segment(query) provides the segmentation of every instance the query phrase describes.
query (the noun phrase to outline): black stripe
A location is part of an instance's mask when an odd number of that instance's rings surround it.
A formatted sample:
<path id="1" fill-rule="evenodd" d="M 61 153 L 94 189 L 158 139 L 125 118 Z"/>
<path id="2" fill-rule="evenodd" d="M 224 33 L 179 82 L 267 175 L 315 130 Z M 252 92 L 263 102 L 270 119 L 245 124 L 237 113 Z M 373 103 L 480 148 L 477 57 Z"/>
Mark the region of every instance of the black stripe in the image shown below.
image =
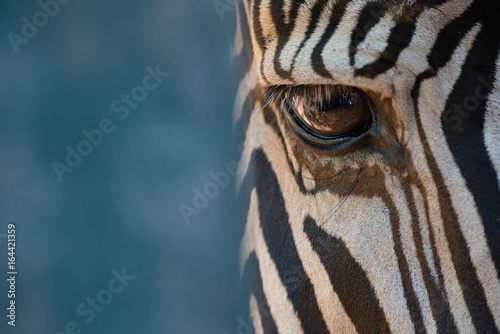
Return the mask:
<path id="1" fill-rule="evenodd" d="M 278 113 L 271 109 L 274 107 L 271 105 L 264 107 L 263 113 L 264 119 L 266 123 L 273 131 L 279 139 L 278 144 L 279 144 L 286 156 L 286 160 L 290 171 L 293 175 L 300 192 L 304 194 L 312 193 L 306 190 L 302 176 L 302 171 L 297 172 L 294 168 L 290 155 L 293 155 L 296 159 L 300 161 L 300 157 L 297 156 L 294 152 L 289 150 L 287 146 L 285 141 L 286 131 L 290 131 L 285 126 L 285 133 L 282 133 L 278 118 L 279 112 Z"/>
<path id="2" fill-rule="evenodd" d="M 307 235 L 315 251 L 319 256 L 328 274 L 333 287 L 339 298 L 345 310 L 359 333 L 390 333 L 389 327 L 372 286 L 361 266 L 355 260 L 342 240 L 331 236 L 320 228 L 312 218 L 307 217 L 304 222 L 304 231 Z"/>
<path id="3" fill-rule="evenodd" d="M 422 311 L 417 297 L 413 288 L 412 278 L 410 272 L 406 257 L 404 254 L 401 238 L 400 219 L 396 208 L 389 194 L 388 193 L 383 199 L 390 212 L 390 216 L 391 228 L 394 245 L 394 250 L 395 252 L 403 286 L 403 290 L 407 307 L 409 311 L 411 319 L 415 329 L 415 333 L 424 333 L 426 332 L 423 320 Z"/>
<path id="4" fill-rule="evenodd" d="M 428 58 L 430 64 L 436 72 L 448 62 L 462 39 L 479 20 L 483 26 L 464 64 L 462 72 L 449 97 L 441 120 L 447 141 L 469 189 L 473 195 L 484 225 L 485 232 L 497 272 L 500 273 L 500 204 L 500 192 L 498 188 L 497 176 L 490 161 L 484 142 L 483 131 L 487 99 L 480 99 L 475 96 L 475 90 L 479 87 L 482 95 L 488 95 L 491 90 L 493 75 L 496 71 L 495 62 L 499 51 L 500 33 L 496 19 L 500 11 L 498 3 L 486 1 L 476 1 L 465 13 L 446 26 L 440 34 Z M 463 107 L 468 97 L 478 102 L 477 108 L 470 113 Z"/>
<path id="5" fill-rule="evenodd" d="M 251 2 L 250 12 L 253 14 L 252 21 L 254 30 L 254 34 L 258 44 L 262 52 L 264 53 L 266 48 L 266 42 L 263 33 L 263 29 L 260 22 L 260 10 L 261 0 L 255 0 Z"/>
<path id="6" fill-rule="evenodd" d="M 246 281 L 242 284 L 248 286 L 250 294 L 254 294 L 257 304 L 263 330 L 265 334 L 273 334 L 278 332 L 274 319 L 271 313 L 269 305 L 263 289 L 263 285 L 259 263 L 258 259 L 255 252 L 252 252 L 249 256 L 245 265 L 242 278 Z"/>
<path id="7" fill-rule="evenodd" d="M 295 242 L 289 222 L 288 215 L 285 208 L 285 204 L 277 178 L 264 152 L 260 149 L 254 151 L 251 159 L 256 190 L 259 201 L 259 214 L 264 237 L 271 257 L 277 269 L 281 280 L 287 291 L 288 298 L 294 307 L 305 333 L 328 333 L 327 327 L 320 310 L 316 299 L 314 289 L 304 269 L 298 254 Z"/>
<path id="8" fill-rule="evenodd" d="M 418 102 L 421 84 L 426 79 L 434 75 L 434 70 L 425 72 L 418 76 L 412 94 L 415 109 L 418 133 L 423 146 L 425 155 L 436 187 L 445 234 L 450 248 L 453 264 L 463 292 L 464 297 L 473 321 L 473 323 L 477 331 L 487 333 L 496 333 L 495 323 L 488 307 L 483 288 L 478 278 L 470 257 L 470 251 L 465 240 L 460 228 L 457 215 L 452 205 L 449 192 L 444 182 L 442 174 L 435 160 L 426 137 L 419 114 L 420 113 Z"/>
<path id="9" fill-rule="evenodd" d="M 449 305 L 449 298 L 447 298 L 445 285 L 442 268 L 441 261 L 436 247 L 437 243 L 434 232 L 434 228 L 431 226 L 432 222 L 430 214 L 429 202 L 426 200 L 428 197 L 427 192 L 425 188 L 422 184 L 421 180 L 418 180 L 419 184 L 419 188 L 423 193 L 423 201 L 426 220 L 428 224 L 428 228 L 430 241 L 430 245 L 432 253 L 433 258 L 435 265 L 438 278 L 439 288 L 445 301 L 444 302 L 438 301 L 435 303 L 439 306 L 445 305 L 440 303 L 445 303 Z M 440 310 L 438 306 L 436 313 L 433 312 L 438 328 L 446 328 L 445 324 L 449 324 L 450 333 L 454 333 L 452 330 L 451 323 L 449 319 L 445 318 L 445 310 Z M 453 314 L 450 314 L 451 320 L 453 320 Z M 454 323 L 453 327 L 456 327 L 456 323 Z M 441 321 L 441 324 L 437 323 Z"/>
<path id="10" fill-rule="evenodd" d="M 452 316 L 444 287 L 438 286 L 433 278 L 423 247 L 423 240 L 419 223 L 424 225 L 424 221 L 419 222 L 419 219 L 414 197 L 411 191 L 411 185 L 408 183 L 402 187 L 406 197 L 411 217 L 411 225 L 414 243 L 416 247 L 417 258 L 421 268 L 421 272 L 424 282 L 429 300 L 433 316 L 436 322 L 438 333 L 458 333 Z M 433 257 L 437 266 L 436 270 L 438 273 L 438 280 L 442 282 L 442 274 L 437 268 L 439 268 L 439 259 L 436 253 L 434 241 L 434 236 L 432 232 L 432 228 L 429 225 L 430 239 Z"/>
<path id="11" fill-rule="evenodd" d="M 410 43 L 416 27 L 413 17 L 411 20 L 397 23 L 391 30 L 386 47 L 378 59 L 372 63 L 366 65 L 362 68 L 355 71 L 355 75 L 362 76 L 373 78 L 380 74 L 385 72 L 394 66 L 398 59 L 400 54 Z"/>
<path id="12" fill-rule="evenodd" d="M 251 116 L 254 111 L 256 104 L 257 98 L 256 100 L 256 95 L 260 93 L 260 88 L 255 88 L 250 90 L 246 96 L 242 106 L 241 115 L 234 127 L 234 133 L 236 142 L 244 142 L 250 121 Z"/>
<path id="13" fill-rule="evenodd" d="M 295 26 L 299 8 L 306 0 L 294 1 L 292 3 L 292 7 L 289 14 L 289 22 L 285 23 L 284 0 L 271 0 L 271 12 L 278 36 L 278 41 L 273 61 L 276 74 L 283 78 L 291 80 L 291 71 L 286 71 L 281 67 L 280 58 L 281 53 L 291 34 Z"/>
<path id="14" fill-rule="evenodd" d="M 497 21 L 500 10 L 499 2 L 483 1 L 476 1 L 462 16 L 456 19 L 445 28 L 439 37 L 429 59 L 435 70 L 445 65 L 464 36 L 479 21 L 483 25 L 464 63 L 461 74 L 448 98 L 441 122 L 449 148 L 469 190 L 472 194 L 484 227 L 485 234 L 498 277 L 500 270 L 500 204 L 500 191 L 498 185 L 497 176 L 486 150 L 483 132 L 487 98 L 477 98 L 475 90 L 480 87 L 484 95 L 490 94 L 492 82 L 484 84 L 496 71 L 495 63 L 499 52 L 500 32 Z M 476 275 L 468 253 L 467 258 L 455 265 L 457 271 L 462 272 L 461 266 L 465 266 L 466 270 L 472 270 L 473 275 L 459 275 L 465 298 L 476 330 L 496 332 L 495 324 L 486 301 L 483 290 Z M 462 249 L 467 250 L 466 242 L 461 233 L 455 233 L 454 238 Z M 464 111 L 464 107 L 468 100 L 477 103 L 474 109 Z M 455 214 L 455 226 L 457 218 Z"/>
<path id="15" fill-rule="evenodd" d="M 463 15 L 456 18 L 441 30 L 431 51 L 428 57 L 428 61 L 430 65 L 436 72 L 441 68 L 445 66 L 451 58 L 456 48 L 475 23 L 472 19 L 470 11 L 466 11 Z"/>
<path id="16" fill-rule="evenodd" d="M 493 22 L 487 20 L 483 22 L 484 26 L 479 33 L 465 62 L 461 74 L 448 98 L 445 110 L 452 111 L 447 114 L 443 114 L 442 125 L 447 142 L 469 190 L 472 194 L 484 227 L 485 234 L 497 273 L 500 273 L 500 192 L 497 175 L 491 162 L 487 151 L 484 136 L 484 127 L 487 99 L 478 98 L 475 94 L 476 88 L 481 87 L 481 95 L 490 94 L 494 81 L 487 79 L 495 77 L 496 69 L 496 61 L 499 53 L 500 39 L 500 29 L 496 28 L 498 24 L 496 15 L 500 15 L 499 5 L 489 2 L 475 3 L 470 12 L 476 15 L 490 11 L 496 14 Z M 449 121 L 449 114 L 462 116 L 459 124 Z M 474 102 L 471 106 L 470 102 Z"/>
<path id="17" fill-rule="evenodd" d="M 363 42 L 369 32 L 380 20 L 384 16 L 387 11 L 387 7 L 379 2 L 372 2 L 367 4 L 360 14 L 356 27 L 353 31 L 351 37 L 351 41 L 349 49 L 350 64 L 353 66 L 358 45 Z"/>
<path id="18" fill-rule="evenodd" d="M 254 34 L 258 44 L 262 52 L 262 55 L 260 65 L 260 72 L 262 76 L 263 80 L 267 82 L 263 69 L 266 50 L 266 41 L 263 34 L 263 30 L 262 26 L 260 22 L 260 10 L 261 0 L 254 0 L 251 7 L 250 12 L 252 12 L 253 17 L 253 21 Z M 253 8 L 253 13 L 252 11 Z"/>
<path id="19" fill-rule="evenodd" d="M 345 12 L 346 6 L 349 1 L 341 0 L 336 5 L 332 10 L 332 13 L 329 19 L 329 23 L 327 27 L 323 33 L 318 43 L 315 47 L 312 53 L 311 58 L 312 66 L 315 72 L 321 76 L 327 78 L 332 78 L 332 76 L 326 68 L 322 57 L 322 53 L 326 44 L 334 33 L 338 26 Z"/>
<path id="20" fill-rule="evenodd" d="M 311 37 L 318 24 L 321 14 L 323 11 L 329 0 L 320 0 L 316 2 L 311 11 L 311 14 L 305 36 L 301 42 L 294 56 L 292 63 L 290 72 L 293 72 L 294 66 L 299 53 L 303 48 L 306 43 Z"/>

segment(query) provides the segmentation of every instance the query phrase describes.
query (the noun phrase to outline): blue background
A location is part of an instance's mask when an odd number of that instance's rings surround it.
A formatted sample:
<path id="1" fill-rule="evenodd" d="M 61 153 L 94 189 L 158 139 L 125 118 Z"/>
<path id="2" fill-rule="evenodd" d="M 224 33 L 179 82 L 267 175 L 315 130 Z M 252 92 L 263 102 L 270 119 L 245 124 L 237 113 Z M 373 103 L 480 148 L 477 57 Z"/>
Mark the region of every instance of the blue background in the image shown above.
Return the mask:
<path id="1" fill-rule="evenodd" d="M 181 1 L 153 0 L 130 2 L 116 1 L 73 1 L 61 6 L 58 13 L 26 44 L 21 44 L 16 54 L 7 36 L 10 31 L 21 36 L 24 15 L 33 23 L 33 15 L 41 9 L 37 1 L 3 1 L 0 16 L 0 178 L 0 273 L 0 333 L 61 333 L 68 322 L 75 321 L 84 333 L 236 333 L 238 324 L 238 249 L 244 219 L 234 199 L 234 179 L 187 225 L 177 208 L 181 202 L 192 206 L 193 188 L 201 189 L 211 180 L 209 173 L 224 170 L 228 162 L 238 157 L 231 130 L 233 104 L 237 79 L 230 67 L 229 53 L 235 12 L 230 10 L 219 17 L 211 1 L 185 0 Z M 64 174 L 60 183 L 51 165 L 55 161 L 64 163 L 67 145 L 75 148 L 84 137 L 80 131 L 95 129 L 102 118 L 110 118 L 116 127 L 72 172 Z M 170 75 L 123 121 L 110 110 L 110 103 L 141 83 L 148 66 L 155 68 L 157 64 Z M 89 323 L 75 312 L 76 306 L 108 286 L 113 269 L 136 277 Z M 16 328 L 7 325 L 7 245 L 5 237 L 9 221 L 17 224 L 17 258 Z"/>

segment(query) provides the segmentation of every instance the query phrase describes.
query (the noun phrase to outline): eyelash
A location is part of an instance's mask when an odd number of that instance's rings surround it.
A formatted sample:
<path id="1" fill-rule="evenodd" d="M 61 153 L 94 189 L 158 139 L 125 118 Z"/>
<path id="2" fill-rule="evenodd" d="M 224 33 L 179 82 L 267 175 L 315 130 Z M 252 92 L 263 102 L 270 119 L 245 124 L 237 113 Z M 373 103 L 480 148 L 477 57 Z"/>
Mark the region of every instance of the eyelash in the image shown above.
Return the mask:
<path id="1" fill-rule="evenodd" d="M 273 103 L 278 106 L 285 101 L 297 96 L 301 96 L 308 99 L 317 100 L 324 98 L 329 98 L 333 96 L 339 95 L 339 93 L 352 93 L 352 87 L 337 85 L 332 86 L 328 85 L 293 85 L 287 86 L 281 85 L 283 86 L 271 86 L 266 88 L 264 92 L 264 104 Z"/>

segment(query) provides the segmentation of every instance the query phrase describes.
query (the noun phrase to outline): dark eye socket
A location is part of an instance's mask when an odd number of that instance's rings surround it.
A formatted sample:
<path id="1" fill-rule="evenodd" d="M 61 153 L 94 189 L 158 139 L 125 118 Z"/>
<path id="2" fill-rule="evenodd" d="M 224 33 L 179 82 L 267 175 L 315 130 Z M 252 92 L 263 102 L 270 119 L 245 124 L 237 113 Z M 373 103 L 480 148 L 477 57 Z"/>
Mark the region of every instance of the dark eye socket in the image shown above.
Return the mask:
<path id="1" fill-rule="evenodd" d="M 266 98 L 270 101 L 274 101 L 288 116 L 293 126 L 297 127 L 304 134 L 318 141 L 342 142 L 357 137 L 369 130 L 373 122 L 373 117 L 368 97 L 360 90 L 354 87 L 321 85 L 315 86 L 301 85 L 303 86 L 288 86 L 272 87 L 266 91 Z"/>

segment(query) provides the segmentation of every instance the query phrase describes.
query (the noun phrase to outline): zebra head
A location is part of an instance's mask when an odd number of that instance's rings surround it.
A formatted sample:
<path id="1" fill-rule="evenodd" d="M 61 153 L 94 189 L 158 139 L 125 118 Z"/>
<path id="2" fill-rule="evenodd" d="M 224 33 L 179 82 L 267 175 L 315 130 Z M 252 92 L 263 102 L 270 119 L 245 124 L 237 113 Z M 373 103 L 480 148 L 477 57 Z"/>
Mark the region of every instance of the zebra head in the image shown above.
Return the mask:
<path id="1" fill-rule="evenodd" d="M 248 65 L 239 86 L 235 106 L 235 131 L 245 136 L 237 184 L 239 195 L 248 198 L 247 222 L 241 248 L 241 274 L 250 286 L 248 305 L 253 327 L 257 333 L 401 333 L 424 332 L 497 333 L 500 327 L 500 91 L 499 50 L 500 44 L 499 3 L 489 0 L 409 0 L 405 1 L 313 0 L 244 0 L 237 4 L 237 27 L 233 53 Z"/>

